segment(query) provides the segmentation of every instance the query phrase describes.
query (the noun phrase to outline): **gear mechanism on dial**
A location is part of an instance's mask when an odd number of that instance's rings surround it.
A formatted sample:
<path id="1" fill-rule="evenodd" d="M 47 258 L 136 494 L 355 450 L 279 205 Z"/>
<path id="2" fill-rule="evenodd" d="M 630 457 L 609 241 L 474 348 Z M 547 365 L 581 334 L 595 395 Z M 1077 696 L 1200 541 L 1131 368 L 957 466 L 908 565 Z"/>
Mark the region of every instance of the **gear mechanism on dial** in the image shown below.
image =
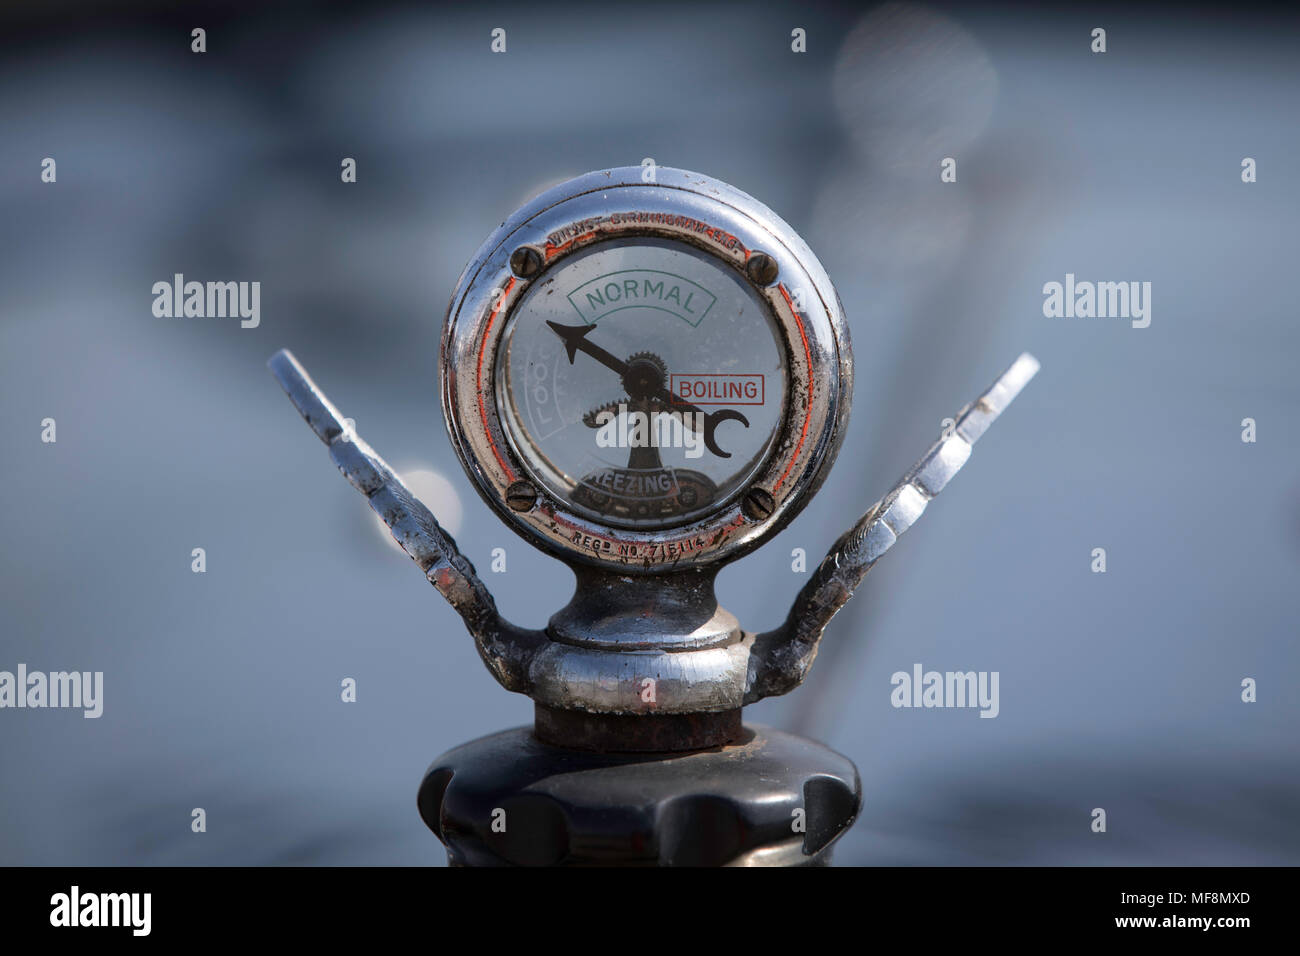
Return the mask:
<path id="1" fill-rule="evenodd" d="M 603 467 L 582 476 L 574 492 L 575 502 L 612 516 L 636 520 L 675 518 L 711 501 L 717 494 L 717 485 L 705 474 L 697 470 L 664 466 L 658 446 L 651 443 L 630 446 L 626 467 Z M 627 394 L 590 410 L 582 416 L 583 424 L 592 429 L 618 428 L 620 417 L 638 416 L 634 425 L 653 431 L 659 416 L 671 416 L 682 428 L 697 429 L 698 424 L 668 399 L 669 367 L 662 357 L 651 351 L 638 351 L 628 356 L 622 382 Z"/>

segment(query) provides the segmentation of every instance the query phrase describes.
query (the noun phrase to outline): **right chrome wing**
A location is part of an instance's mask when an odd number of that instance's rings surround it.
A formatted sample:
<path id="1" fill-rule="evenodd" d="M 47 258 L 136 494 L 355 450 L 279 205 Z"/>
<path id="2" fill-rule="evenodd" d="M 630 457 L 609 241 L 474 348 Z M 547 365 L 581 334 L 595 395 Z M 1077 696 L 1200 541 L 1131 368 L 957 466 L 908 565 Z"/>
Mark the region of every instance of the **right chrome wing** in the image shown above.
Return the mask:
<path id="1" fill-rule="evenodd" d="M 745 703 L 788 692 L 801 683 L 813 662 L 822 633 L 834 615 L 849 600 L 865 575 L 924 511 L 929 501 L 939 494 L 970 457 L 972 447 L 1040 368 L 1037 359 L 1024 352 L 989 389 L 959 412 L 952 426 L 881 501 L 877 502 L 856 524 L 837 540 L 796 599 L 785 622 L 776 629 L 757 636 L 751 656 Z"/>

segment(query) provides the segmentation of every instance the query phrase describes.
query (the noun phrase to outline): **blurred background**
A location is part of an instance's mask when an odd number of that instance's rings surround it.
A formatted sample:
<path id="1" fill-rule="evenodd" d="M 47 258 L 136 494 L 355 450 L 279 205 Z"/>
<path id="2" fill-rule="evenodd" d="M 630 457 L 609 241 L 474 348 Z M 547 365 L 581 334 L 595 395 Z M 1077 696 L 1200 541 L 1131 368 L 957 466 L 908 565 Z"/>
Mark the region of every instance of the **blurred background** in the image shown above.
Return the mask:
<path id="1" fill-rule="evenodd" d="M 1262 9 L 1062 9 L 785 3 L 432 7 L 422 4 L 106 4 L 63 0 L 0 10 L 0 434 L 6 483 L 0 510 L 0 669 L 104 671 L 103 718 L 62 710 L 0 711 L 0 864 L 442 864 L 443 850 L 415 813 L 415 790 L 428 763 L 454 744 L 531 720 L 531 702 L 494 684 L 455 615 L 383 532 L 263 367 L 285 345 L 454 533 L 512 620 L 538 627 L 568 598 L 572 574 L 510 533 L 476 496 L 453 453 L 437 403 L 436 354 L 444 309 L 462 267 L 505 215 L 542 188 L 589 170 L 653 160 L 724 179 L 770 206 L 807 239 L 839 286 L 856 344 L 856 401 L 839 464 L 810 508 L 772 543 L 722 573 L 719 597 L 752 630 L 774 626 L 807 576 L 792 571 L 792 549 L 806 548 L 809 564 L 925 450 L 949 417 L 1026 348 L 1044 367 L 955 481 L 835 618 L 805 687 L 748 709 L 746 718 L 820 738 L 853 759 L 864 777 L 865 809 L 836 852 L 839 864 L 1300 864 L 1297 612 L 1300 608 L 1300 329 L 1295 321 L 1300 79 L 1295 23 Z M 919 662 L 927 669 L 1000 671 L 1001 714 L 891 708 L 889 675 Z M 1152 282 L 1152 323 L 1043 317 L 1043 286 L 1065 277 Z M 151 286 L 179 272 L 192 279 L 261 281 L 261 321 L 155 318 Z M 507 549 L 507 573 L 488 573 L 492 548 Z M 341 158 L 357 159 L 357 183 L 340 183 Z M 957 183 L 939 182 L 942 158 L 957 159 Z M 191 53 L 191 28 L 207 29 L 207 53 Z M 1092 28 L 1107 29 L 1107 53 L 1090 52 Z M 42 158 L 57 159 L 57 183 L 40 182 Z M 1240 701 L 1244 677 L 1258 680 L 1258 703 Z M 1258 161 L 1258 183 L 1241 182 L 1242 158 Z M 207 810 L 207 833 L 191 833 L 192 808 Z M 343 678 L 357 680 L 357 703 L 339 701 Z M 40 442 L 44 418 L 57 420 L 57 444 Z M 1106 808 L 1107 833 L 1090 832 L 1094 807 Z M 1258 442 L 1240 441 L 1244 417 L 1257 420 Z M 506 29 L 507 52 L 488 50 L 495 27 Z M 1096 547 L 1107 549 L 1107 573 L 1090 572 Z M 792 29 L 806 30 L 807 53 L 791 52 Z M 208 570 L 191 573 L 191 549 L 202 547 Z"/>

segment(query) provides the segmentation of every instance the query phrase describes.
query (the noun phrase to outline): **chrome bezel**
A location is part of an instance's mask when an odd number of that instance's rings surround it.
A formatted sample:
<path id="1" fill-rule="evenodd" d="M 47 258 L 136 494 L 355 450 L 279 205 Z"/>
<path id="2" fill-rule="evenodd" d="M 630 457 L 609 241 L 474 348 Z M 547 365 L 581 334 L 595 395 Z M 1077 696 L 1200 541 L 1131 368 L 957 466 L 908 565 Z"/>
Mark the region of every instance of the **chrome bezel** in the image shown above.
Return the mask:
<path id="1" fill-rule="evenodd" d="M 744 554 L 789 523 L 819 487 L 835 457 L 849 411 L 852 380 L 851 350 L 842 308 L 830 279 L 807 245 L 774 213 L 743 192 L 699 174 L 658 166 L 653 183 L 644 181 L 643 166 L 592 172 L 551 189 L 523 206 L 488 238 L 463 272 L 446 315 L 440 353 L 442 403 L 449 434 L 465 469 L 483 498 L 522 536 L 562 559 L 631 572 L 666 572 L 728 560 Z M 624 529 L 584 516 L 547 493 L 515 451 L 502 426 L 493 379 L 499 343 L 514 308 L 532 282 L 539 281 L 567 255 L 601 241 L 642 235 L 677 240 L 703 250 L 738 271 L 770 308 L 787 356 L 787 415 L 768 456 L 749 484 L 771 494 L 771 512 L 764 517 L 746 515 L 743 495 L 721 503 L 716 511 L 689 523 L 658 529 Z M 530 510 L 515 511 L 506 502 L 507 489 L 519 480 L 531 480 L 539 495 Z M 511 265 L 512 254 L 527 245 L 541 256 L 541 268 L 526 279 L 516 274 Z M 769 285 L 760 284 L 745 267 L 759 251 L 775 260 L 778 275 Z"/>

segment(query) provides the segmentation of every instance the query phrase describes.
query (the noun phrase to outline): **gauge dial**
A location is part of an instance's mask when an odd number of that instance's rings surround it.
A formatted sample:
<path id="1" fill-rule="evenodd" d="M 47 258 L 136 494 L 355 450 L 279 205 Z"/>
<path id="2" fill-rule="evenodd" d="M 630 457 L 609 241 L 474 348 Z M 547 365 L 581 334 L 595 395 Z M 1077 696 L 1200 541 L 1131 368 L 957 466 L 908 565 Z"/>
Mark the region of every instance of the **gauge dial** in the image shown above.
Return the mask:
<path id="1" fill-rule="evenodd" d="M 497 397 L 507 438 L 537 481 L 571 509 L 610 524 L 640 529 L 684 524 L 719 509 L 743 489 L 768 456 L 783 418 L 787 387 L 784 351 L 775 321 L 759 295 L 737 270 L 686 243 L 642 237 L 605 241 L 568 257 L 533 283 L 511 314 L 497 354 Z"/>

